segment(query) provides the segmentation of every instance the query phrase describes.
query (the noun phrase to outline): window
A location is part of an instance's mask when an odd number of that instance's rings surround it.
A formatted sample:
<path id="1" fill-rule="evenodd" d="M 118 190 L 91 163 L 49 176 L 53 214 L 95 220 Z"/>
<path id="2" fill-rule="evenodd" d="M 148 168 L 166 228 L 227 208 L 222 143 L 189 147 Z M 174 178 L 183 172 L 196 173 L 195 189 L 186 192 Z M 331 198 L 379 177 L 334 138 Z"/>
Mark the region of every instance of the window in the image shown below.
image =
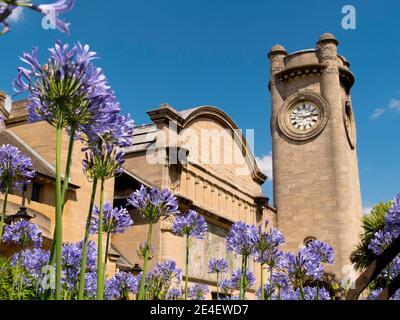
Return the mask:
<path id="1" fill-rule="evenodd" d="M 31 200 L 36 202 L 40 202 L 40 192 L 42 188 L 42 185 L 38 183 L 34 182 L 33 183 L 32 185 Z"/>

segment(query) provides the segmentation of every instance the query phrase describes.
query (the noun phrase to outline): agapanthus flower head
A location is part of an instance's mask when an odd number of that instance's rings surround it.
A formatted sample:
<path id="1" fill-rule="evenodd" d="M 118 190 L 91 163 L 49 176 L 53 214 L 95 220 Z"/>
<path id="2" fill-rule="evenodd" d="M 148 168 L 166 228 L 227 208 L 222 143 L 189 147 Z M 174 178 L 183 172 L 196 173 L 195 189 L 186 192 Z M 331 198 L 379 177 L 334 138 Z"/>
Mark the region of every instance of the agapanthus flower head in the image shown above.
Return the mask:
<path id="1" fill-rule="evenodd" d="M 209 260 L 208 268 L 208 272 L 211 273 L 220 273 L 227 272 L 228 270 L 228 263 L 224 258 L 218 259 L 213 258 Z"/>
<path id="2" fill-rule="evenodd" d="M 11 243 L 19 245 L 27 246 L 32 245 L 37 248 L 41 246 L 42 242 L 42 233 L 39 228 L 36 224 L 30 223 L 22 219 L 20 219 L 11 225 L 6 225 L 4 231 L 2 241 L 5 243 Z"/>
<path id="3" fill-rule="evenodd" d="M 168 300 L 180 300 L 182 297 L 182 290 L 178 288 L 170 288 L 167 293 L 166 298 Z"/>
<path id="4" fill-rule="evenodd" d="M 187 214 L 181 214 L 176 216 L 172 226 L 172 233 L 178 235 L 187 235 L 187 236 L 199 239 L 204 239 L 207 231 L 207 224 L 203 216 L 197 212 L 193 210 L 189 210 Z"/>
<path id="5" fill-rule="evenodd" d="M 20 151 L 17 147 L 7 144 L 3 144 L 0 148 L 0 191 L 4 192 L 7 187 L 18 187 L 24 184 L 29 183 L 36 173 L 33 169 L 33 165 L 31 159 L 22 153 Z"/>
<path id="6" fill-rule="evenodd" d="M 300 282 L 305 281 L 307 277 L 319 280 L 323 277 L 324 269 L 317 257 L 314 255 L 309 253 L 306 247 L 301 247 L 296 255 L 292 254 L 294 253 L 289 252 L 285 254 L 287 265 L 289 277 L 295 282 Z"/>
<path id="7" fill-rule="evenodd" d="M 199 283 L 196 283 L 194 284 L 188 288 L 188 298 L 191 300 L 204 300 L 209 291 L 209 289 L 207 285 Z"/>
<path id="8" fill-rule="evenodd" d="M 84 160 L 82 161 L 83 165 L 83 170 L 86 176 L 90 179 L 109 179 L 116 176 L 120 175 L 122 172 L 122 165 L 125 161 L 124 158 L 125 154 L 114 145 L 107 144 L 103 144 L 101 149 L 93 150 L 86 151 Z"/>
<path id="9" fill-rule="evenodd" d="M 272 281 L 273 285 L 279 289 L 285 288 L 290 286 L 291 284 L 289 276 L 285 273 L 281 272 L 273 272 L 272 275 Z"/>
<path id="10" fill-rule="evenodd" d="M 142 260 L 144 259 L 147 248 L 149 247 L 149 254 L 148 259 L 151 260 L 154 256 L 154 252 L 155 252 L 153 247 L 150 243 L 148 246 L 147 242 L 144 242 L 140 244 L 138 249 L 137 252 L 138 257 Z"/>
<path id="11" fill-rule="evenodd" d="M 29 91 L 28 103 L 27 107 L 29 121 L 36 121 L 44 120 L 55 126 L 60 124 L 64 127 L 75 128 L 78 133 L 83 131 L 88 124 L 96 125 L 96 127 L 101 128 L 100 123 L 105 125 L 111 121 L 112 115 L 120 111 L 120 106 L 101 69 L 94 66 L 92 61 L 97 53 L 90 51 L 89 45 L 74 44 L 72 48 L 58 41 L 53 48 L 49 49 L 50 57 L 44 65 L 38 62 L 38 48 L 33 48 L 32 53 L 24 53 L 20 60 L 26 63 L 28 68 L 19 67 L 17 77 L 13 84 L 14 90 L 18 93 Z"/>
<path id="12" fill-rule="evenodd" d="M 161 263 L 157 263 L 155 267 L 154 268 L 153 273 L 160 278 L 160 281 L 165 285 L 169 286 L 174 279 L 178 285 L 181 281 L 182 270 L 176 266 L 176 262 L 172 260 L 168 260 Z"/>
<path id="13" fill-rule="evenodd" d="M 130 195 L 128 199 L 128 204 L 132 205 L 136 209 L 138 209 L 141 215 L 149 221 L 155 222 L 161 217 L 165 217 L 174 214 L 178 213 L 178 205 L 177 200 L 173 193 L 167 189 L 160 190 L 153 188 L 149 190 L 142 185 L 141 187 Z"/>
<path id="14" fill-rule="evenodd" d="M 309 254 L 315 255 L 320 262 L 332 264 L 334 261 L 334 253 L 333 249 L 330 245 L 325 242 L 320 241 L 318 240 L 314 240 L 309 243 L 306 247 Z"/>
<path id="15" fill-rule="evenodd" d="M 55 23 L 55 27 L 59 30 L 69 35 L 69 24 L 58 18 L 59 14 L 69 11 L 73 8 L 74 4 L 74 0 L 59 0 L 54 3 L 50 4 L 44 4 L 38 5 L 30 3 L 30 0 L 26 0 L 24 1 L 8 1 L 9 3 L 0 2 L 0 23 L 4 27 L 0 34 L 3 34 L 9 31 L 9 19 L 12 14 L 14 10 L 21 9 L 24 7 L 37 11 L 45 16 L 51 14 L 52 19 L 51 23 Z M 22 4 L 22 7 L 17 6 L 18 2 Z"/>
<path id="16" fill-rule="evenodd" d="M 116 273 L 114 277 L 106 283 L 107 298 L 111 300 L 112 299 L 119 299 L 124 300 L 128 298 L 130 293 L 135 294 L 139 292 L 140 280 L 138 276 L 134 276 L 130 273 L 120 271 L 120 272 Z"/>
<path id="17" fill-rule="evenodd" d="M 67 243 L 63 244 L 62 251 L 62 259 L 63 281 L 66 285 L 69 290 L 72 290 L 76 288 L 78 284 L 81 264 L 83 244 L 83 240 L 75 243 Z M 87 272 L 95 272 L 97 268 L 97 246 L 93 241 L 89 241 L 88 245 L 86 261 L 86 268 Z"/>
<path id="18" fill-rule="evenodd" d="M 92 299 L 96 297 L 97 291 L 97 273 L 95 272 L 86 272 L 85 274 L 84 283 L 85 281 L 84 288 L 84 294 L 86 298 L 88 298 Z M 105 295 L 106 297 L 106 292 Z"/>
<path id="19" fill-rule="evenodd" d="M 129 227 L 133 225 L 132 219 L 129 213 L 126 209 L 121 207 L 117 208 L 118 207 L 113 208 L 111 202 L 107 201 L 103 203 L 103 233 L 122 233 Z M 90 227 L 90 233 L 94 234 L 98 233 L 99 217 L 99 209 L 96 205 L 93 210 L 92 220 Z"/>
<path id="20" fill-rule="evenodd" d="M 257 238 L 258 230 L 255 225 L 249 225 L 242 221 L 238 221 L 233 224 L 229 232 L 227 239 L 227 249 L 232 251 L 237 254 L 246 255 L 248 256 L 254 253 L 255 249 L 255 245 Z"/>
<path id="21" fill-rule="evenodd" d="M 374 235 L 374 237 L 369 244 L 368 247 L 374 254 L 379 255 L 392 243 L 395 238 L 395 234 L 391 232 L 383 230 L 384 231 L 380 230 L 381 231 L 377 231 Z"/>
<path id="22" fill-rule="evenodd" d="M 231 280 L 227 279 L 223 279 L 218 282 L 218 286 L 224 295 L 231 293 L 234 289 L 235 289 L 234 284 L 232 284 Z"/>
<path id="23" fill-rule="evenodd" d="M 108 120 L 92 124 L 87 124 L 82 131 L 80 135 L 80 138 L 89 149 L 95 150 L 100 148 L 102 144 L 115 145 L 121 147 L 127 147 L 133 144 L 132 138 L 134 133 L 134 121 L 131 119 L 129 114 L 125 115 L 119 113 L 115 113 L 107 116 Z"/>
<path id="24" fill-rule="evenodd" d="M 250 270 L 246 269 L 245 272 L 244 282 L 244 286 L 245 290 L 249 289 L 250 288 L 255 284 L 256 280 L 255 276 Z M 242 275 L 242 270 L 239 268 L 232 273 L 231 282 L 232 286 L 237 289 L 240 288 L 241 281 Z"/>
<path id="25" fill-rule="evenodd" d="M 331 300 L 329 292 L 323 287 L 318 289 L 315 287 L 306 286 L 303 289 L 304 300 Z M 300 290 L 301 289 L 297 289 L 298 293 Z"/>
<path id="26" fill-rule="evenodd" d="M 388 211 L 385 217 L 385 231 L 392 233 L 396 238 L 400 233 L 400 194 L 398 194 L 393 201 L 393 203 L 391 207 Z"/>
<path id="27" fill-rule="evenodd" d="M 42 272 L 43 267 L 48 264 L 50 253 L 49 251 L 38 248 L 31 249 L 25 249 L 21 251 L 14 254 L 11 260 L 11 266 L 20 266 L 32 277 L 37 281 L 41 278 Z"/>

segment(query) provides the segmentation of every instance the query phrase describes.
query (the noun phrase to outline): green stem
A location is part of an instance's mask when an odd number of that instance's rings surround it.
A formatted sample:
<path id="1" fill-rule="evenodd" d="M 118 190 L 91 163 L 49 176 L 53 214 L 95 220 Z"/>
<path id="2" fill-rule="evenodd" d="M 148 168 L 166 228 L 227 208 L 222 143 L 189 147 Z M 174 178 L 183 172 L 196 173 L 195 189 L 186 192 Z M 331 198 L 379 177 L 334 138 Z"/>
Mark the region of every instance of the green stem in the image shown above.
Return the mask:
<path id="1" fill-rule="evenodd" d="M 144 300 L 145 296 L 145 284 L 147 268 L 147 265 L 150 252 L 150 247 L 152 231 L 152 222 L 150 219 L 149 224 L 147 237 L 146 248 L 144 258 L 142 275 L 140 284 L 139 295 L 138 299 L 140 300 Z"/>
<path id="2" fill-rule="evenodd" d="M 3 206 L 1 218 L 0 225 L 0 246 L 1 246 L 5 223 L 5 218 L 7 206 L 9 190 L 10 183 L 6 187 L 4 195 Z"/>
<path id="3" fill-rule="evenodd" d="M 261 294 L 261 300 L 265 300 L 264 284 L 264 280 L 263 269 L 264 264 L 262 263 L 260 267 L 260 272 L 261 272 L 260 276 L 260 280 Z"/>
<path id="4" fill-rule="evenodd" d="M 62 132 L 62 117 L 61 115 L 57 123 L 56 134 L 56 207 L 55 238 L 54 236 L 56 259 L 56 280 L 55 278 L 56 291 L 55 296 L 56 300 L 61 300 L 61 285 L 62 251 L 62 208 L 61 179 L 60 173 L 61 171 L 61 154 Z"/>
<path id="5" fill-rule="evenodd" d="M 218 286 L 219 278 L 219 272 L 216 273 L 216 279 L 217 277 L 216 281 L 217 285 L 217 300 L 219 300 L 219 284 Z"/>
<path id="6" fill-rule="evenodd" d="M 246 255 L 242 255 L 242 265 L 241 270 L 242 272 L 240 284 L 240 292 L 239 296 L 240 300 L 244 300 L 245 298 L 245 281 L 247 265 L 247 257 Z"/>
<path id="7" fill-rule="evenodd" d="M 101 179 L 100 198 L 99 212 L 98 223 L 98 246 L 97 269 L 97 300 L 103 300 L 104 290 L 103 281 L 103 260 L 102 262 L 103 255 L 102 238 L 103 234 L 102 229 L 103 231 L 103 213 L 104 191 L 104 182 L 105 182 L 104 178 Z"/>
<path id="8" fill-rule="evenodd" d="M 300 287 L 299 285 L 300 292 L 300 296 L 301 300 L 304 300 L 304 296 L 302 283 L 300 281 Z"/>
<path id="9" fill-rule="evenodd" d="M 316 300 L 320 300 L 320 289 L 319 282 L 317 279 L 317 291 Z"/>
<path id="10" fill-rule="evenodd" d="M 92 216 L 92 215 L 95 198 L 97 187 L 97 185 L 98 181 L 96 177 L 93 181 L 92 186 L 92 190 L 90 202 L 89 209 L 87 217 L 85 232 L 84 237 L 82 250 L 81 265 L 81 269 L 79 277 L 79 287 L 78 300 L 83 300 L 84 298 L 84 282 L 86 270 L 87 251 L 88 247 L 90 231 L 89 233 Z"/>
<path id="11" fill-rule="evenodd" d="M 272 275 L 273 269 L 271 266 L 269 269 L 269 300 L 272 300 L 272 295 L 273 291 L 272 286 Z"/>
<path id="12" fill-rule="evenodd" d="M 185 280 L 184 295 L 184 299 L 187 300 L 188 286 L 188 274 L 189 256 L 189 234 L 186 234 L 186 240 L 185 238 L 186 244 L 186 248 L 185 265 Z"/>
<path id="13" fill-rule="evenodd" d="M 70 132 L 71 134 L 69 140 L 69 144 L 68 148 L 67 159 L 64 176 L 64 179 L 62 183 L 62 189 L 61 193 L 62 193 L 61 197 L 62 201 L 62 211 L 63 213 L 65 203 L 66 201 L 66 193 L 68 189 L 69 183 L 70 174 L 70 170 L 72 159 L 72 154 L 74 142 L 74 138 L 75 132 L 76 131 L 75 126 L 72 126 Z M 50 265 L 54 265 L 54 250 L 55 244 L 53 240 L 52 245 L 50 252 L 50 256 L 49 263 Z M 55 228 L 53 233 L 55 238 L 56 234 L 56 228 Z"/>
<path id="14" fill-rule="evenodd" d="M 104 263 L 103 272 L 103 278 L 102 280 L 104 285 L 106 277 L 106 273 L 108 257 L 109 248 L 110 238 L 111 233 L 109 232 L 107 232 L 106 246 L 105 251 Z"/>

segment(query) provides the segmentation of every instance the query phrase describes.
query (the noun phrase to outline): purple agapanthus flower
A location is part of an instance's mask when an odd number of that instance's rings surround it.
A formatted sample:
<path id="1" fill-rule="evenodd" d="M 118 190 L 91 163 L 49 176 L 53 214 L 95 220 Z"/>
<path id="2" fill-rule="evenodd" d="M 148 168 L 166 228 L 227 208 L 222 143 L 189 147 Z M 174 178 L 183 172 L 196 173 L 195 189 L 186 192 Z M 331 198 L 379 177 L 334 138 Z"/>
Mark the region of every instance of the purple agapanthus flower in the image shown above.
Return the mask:
<path id="1" fill-rule="evenodd" d="M 130 215 L 126 209 L 121 207 L 119 208 L 115 207 L 114 209 L 110 201 L 106 201 L 103 206 L 103 233 L 122 233 L 129 227 L 133 225 L 132 219 Z M 93 210 L 92 219 L 90 227 L 90 233 L 93 234 L 98 233 L 99 218 L 99 209 L 96 205 Z"/>
<path id="2" fill-rule="evenodd" d="M 48 16 L 49 24 L 54 24 L 55 27 L 64 33 L 69 34 L 69 24 L 58 18 L 58 14 L 70 11 L 74 5 L 74 0 L 59 0 L 54 3 L 50 4 L 43 4 L 39 5 L 33 4 L 29 1 L 18 1 L 7 3 L 0 2 L 0 22 L 3 26 L 3 29 L 0 33 L 1 35 L 9 31 L 9 19 L 14 10 L 22 10 L 22 8 L 28 8 L 37 11 L 43 15 Z"/>
<path id="3" fill-rule="evenodd" d="M 209 291 L 209 289 L 207 285 L 198 283 L 196 283 L 194 284 L 188 288 L 188 298 L 191 300 L 204 300 Z"/>
<path id="4" fill-rule="evenodd" d="M 23 184 L 30 183 L 31 179 L 34 177 L 35 173 L 31 159 L 25 155 L 21 153 L 17 147 L 7 144 L 3 144 L 0 148 L 0 191 L 5 193 L 5 189 L 12 187 L 19 187 Z"/>
<path id="5" fill-rule="evenodd" d="M 227 249 L 239 254 L 248 256 L 255 253 L 255 245 L 257 238 L 258 231 L 257 227 L 253 225 L 249 225 L 241 221 L 238 221 L 233 224 L 229 232 L 227 239 Z"/>
<path id="6" fill-rule="evenodd" d="M 385 217 L 385 231 L 392 233 L 396 238 L 400 233 L 400 194 L 398 194 L 393 201 L 392 205 L 388 211 Z"/>
<path id="7" fill-rule="evenodd" d="M 69 290 L 74 290 L 78 286 L 82 255 L 83 240 L 76 243 L 67 243 L 63 244 L 62 251 L 62 262 L 63 278 L 62 280 Z M 93 241 L 89 241 L 88 244 L 86 265 L 86 269 L 88 273 L 96 271 L 97 267 L 97 245 Z"/>
<path id="8" fill-rule="evenodd" d="M 231 280 L 227 279 L 223 279 L 218 282 L 218 285 L 222 293 L 226 295 L 231 293 L 235 288 L 235 284 L 233 284 Z"/>
<path id="9" fill-rule="evenodd" d="M 244 289 L 246 290 L 250 288 L 255 284 L 256 280 L 255 276 L 254 275 L 251 271 L 247 269 L 245 272 L 244 282 Z M 240 286 L 242 275 L 242 270 L 239 268 L 233 272 L 231 279 L 231 283 L 234 288 L 240 288 Z"/>
<path id="10" fill-rule="evenodd" d="M 85 297 L 89 299 L 93 299 L 96 297 L 97 291 L 97 273 L 95 272 L 86 272 L 84 281 L 85 283 L 84 287 Z"/>
<path id="11" fill-rule="evenodd" d="M 5 243 L 11 243 L 25 246 L 32 245 L 37 248 L 42 245 L 42 233 L 37 225 L 28 222 L 22 219 L 21 219 L 10 225 L 6 225 L 4 231 L 2 241 Z"/>
<path id="12" fill-rule="evenodd" d="M 172 260 L 168 260 L 161 263 L 157 263 L 155 267 L 154 268 L 153 273 L 158 276 L 163 284 L 169 286 L 174 279 L 178 285 L 181 281 L 182 275 L 182 270 L 176 266 L 176 262 Z"/>
<path id="13" fill-rule="evenodd" d="M 303 292 L 304 300 L 331 300 L 329 292 L 324 288 L 319 288 L 319 290 L 315 287 L 313 287 L 307 286 L 303 288 Z M 297 289 L 298 292 L 301 290 Z M 300 294 L 299 292 L 299 296 L 301 296 Z"/>
<path id="14" fill-rule="evenodd" d="M 50 252 L 48 251 L 37 248 L 32 249 L 25 249 L 21 251 L 14 254 L 11 260 L 11 266 L 19 266 L 23 268 L 27 274 L 31 277 L 36 281 L 40 280 L 42 273 L 42 268 L 49 263 Z M 32 284 L 34 283 L 29 283 L 31 279 L 27 279 L 28 285 Z"/>
<path id="15" fill-rule="evenodd" d="M 314 255 L 320 262 L 325 263 L 333 264 L 334 262 L 334 252 L 332 247 L 328 244 L 324 242 L 317 240 L 313 240 L 315 241 L 310 242 L 306 247 L 309 254 Z"/>
<path id="16" fill-rule="evenodd" d="M 156 222 L 160 217 L 165 217 L 174 214 L 178 213 L 178 205 L 177 200 L 173 193 L 167 189 L 160 190 L 153 188 L 149 190 L 142 185 L 141 187 L 130 195 L 128 199 L 128 204 L 132 205 L 136 209 L 138 209 L 142 216 L 148 220 L 152 222 Z"/>
<path id="17" fill-rule="evenodd" d="M 182 297 L 182 290 L 178 288 L 172 288 L 168 290 L 166 297 L 167 300 L 180 300 Z"/>
<path id="18" fill-rule="evenodd" d="M 208 265 L 208 272 L 211 273 L 220 273 L 227 272 L 228 270 L 228 262 L 224 259 L 223 258 L 219 259 L 211 258 Z"/>
<path id="19" fill-rule="evenodd" d="M 369 244 L 368 247 L 374 254 L 379 255 L 392 243 L 395 238 L 395 234 L 391 232 L 380 230 L 382 231 L 377 231 L 374 235 L 374 237 Z"/>
<path id="20" fill-rule="evenodd" d="M 110 300 L 113 299 L 117 299 L 124 300 L 128 299 L 130 293 L 134 293 L 135 294 L 139 292 L 140 278 L 139 276 L 135 276 L 130 273 L 120 271 L 120 272 L 116 273 L 115 276 L 106 283 L 106 298 Z"/>
<path id="21" fill-rule="evenodd" d="M 38 48 L 33 48 L 32 53 L 24 53 L 21 60 L 27 64 L 29 68 L 19 67 L 17 77 L 13 84 L 14 90 L 18 93 L 29 91 L 28 103 L 27 108 L 30 122 L 44 120 L 56 127 L 61 118 L 63 127 L 75 129 L 78 137 L 84 131 L 87 125 L 96 126 L 100 131 L 102 127 L 106 128 L 108 123 L 112 120 L 112 116 L 120 111 L 120 106 L 101 69 L 94 66 L 92 61 L 97 53 L 90 51 L 88 45 L 75 44 L 71 49 L 68 45 L 57 42 L 54 47 L 49 49 L 50 57 L 45 65 L 38 62 Z M 96 132 L 101 135 L 102 131 Z"/>
<path id="22" fill-rule="evenodd" d="M 187 235 L 187 236 L 199 239 L 204 239 L 207 231 L 207 224 L 203 216 L 197 212 L 193 210 L 189 210 L 188 214 L 182 214 L 176 216 L 172 226 L 172 233 L 176 235 Z"/>
<path id="23" fill-rule="evenodd" d="M 301 247 L 296 255 L 290 252 L 285 254 L 288 269 L 288 273 L 291 279 L 292 279 L 296 282 L 301 282 L 305 281 L 306 277 L 310 277 L 314 279 L 319 280 L 322 278 L 324 271 L 323 267 L 315 255 L 309 254 L 309 253 L 306 247 Z"/>
<path id="24" fill-rule="evenodd" d="M 116 176 L 120 175 L 122 172 L 122 166 L 125 161 L 124 158 L 125 154 L 120 150 L 118 150 L 116 146 L 108 144 L 102 144 L 101 149 L 95 149 L 93 148 L 86 152 L 84 160 L 82 162 L 83 166 L 83 170 L 86 176 L 91 179 L 109 179 Z"/>

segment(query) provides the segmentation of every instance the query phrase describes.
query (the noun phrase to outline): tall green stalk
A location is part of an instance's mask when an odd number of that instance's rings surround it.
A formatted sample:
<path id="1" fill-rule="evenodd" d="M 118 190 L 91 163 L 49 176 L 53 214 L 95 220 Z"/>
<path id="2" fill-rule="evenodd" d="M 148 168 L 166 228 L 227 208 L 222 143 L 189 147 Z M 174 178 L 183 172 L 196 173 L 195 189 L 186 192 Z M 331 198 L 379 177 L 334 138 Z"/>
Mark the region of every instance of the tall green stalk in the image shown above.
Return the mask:
<path id="1" fill-rule="evenodd" d="M 1 218 L 0 225 L 0 245 L 1 247 L 2 238 L 4 230 L 5 222 L 6 209 L 7 209 L 8 196 L 10 187 L 10 183 L 7 184 L 4 195 L 3 206 Z"/>
<path id="2" fill-rule="evenodd" d="M 269 300 L 272 300 L 273 287 L 272 286 L 272 272 L 273 270 L 271 266 L 269 269 Z"/>
<path id="3" fill-rule="evenodd" d="M 55 281 L 56 291 L 55 296 L 56 300 L 60 300 L 61 296 L 61 271 L 62 263 L 62 201 L 61 178 L 60 174 L 61 170 L 61 154 L 62 132 L 63 128 L 62 123 L 63 123 L 61 115 L 57 123 L 56 132 L 56 213 L 55 232 L 54 243 L 55 241 L 56 265 L 56 274 Z"/>
<path id="4" fill-rule="evenodd" d="M 107 232 L 106 244 L 106 248 L 104 260 L 103 275 L 102 280 L 103 285 L 104 285 L 106 277 L 107 263 L 108 259 L 109 245 L 110 241 L 110 237 L 111 233 L 109 232 Z"/>
<path id="5" fill-rule="evenodd" d="M 68 189 L 69 183 L 70 174 L 70 170 L 72 158 L 72 154 L 74 142 L 74 138 L 75 132 L 76 131 L 75 126 L 72 126 L 70 131 L 70 135 L 68 148 L 67 159 L 64 176 L 64 179 L 62 183 L 62 192 L 61 190 L 62 196 L 61 194 L 62 202 L 62 211 L 63 213 L 65 203 L 66 201 L 66 194 Z M 50 252 L 49 265 L 54 265 L 54 261 L 55 257 L 54 252 L 55 247 L 55 243 L 53 240 L 52 245 Z M 56 229 L 55 227 L 53 234 L 53 238 L 55 238 L 56 234 Z"/>
<path id="6" fill-rule="evenodd" d="M 104 293 L 103 272 L 103 260 L 102 262 L 103 254 L 102 242 L 103 216 L 104 191 L 104 185 L 105 179 L 103 178 L 101 179 L 100 198 L 99 212 L 98 233 L 98 246 L 97 269 L 97 300 L 103 300 Z"/>
<path id="7" fill-rule="evenodd" d="M 86 224 L 84 237 L 82 251 L 81 264 L 81 268 L 79 278 L 79 285 L 78 300 L 83 300 L 84 298 L 84 283 L 86 270 L 87 258 L 87 252 L 89 240 L 90 230 L 90 226 L 92 217 L 93 209 L 95 198 L 97 187 L 98 179 L 94 178 L 92 185 L 92 190 Z"/>
<path id="8" fill-rule="evenodd" d="M 219 300 L 219 272 L 216 272 L 216 276 L 217 290 L 217 300 Z"/>
<path id="9" fill-rule="evenodd" d="M 247 261 L 247 255 L 242 255 L 242 265 L 241 270 L 242 272 L 240 284 L 240 296 L 239 294 L 240 300 L 244 300 L 245 298 L 245 281 L 246 277 Z"/>
<path id="10" fill-rule="evenodd" d="M 152 232 L 152 220 L 150 220 L 149 223 L 145 252 L 143 266 L 142 276 L 140 284 L 139 295 L 138 299 L 140 300 L 144 300 L 145 298 L 145 284 L 147 268 L 147 265 L 150 252 L 150 247 Z"/>
<path id="11" fill-rule="evenodd" d="M 261 262 L 260 269 L 260 279 L 261 295 L 261 300 L 265 300 L 264 283 L 264 279 L 263 268 L 264 264 L 262 263 Z"/>
<path id="12" fill-rule="evenodd" d="M 185 265 L 185 280 L 184 295 L 184 299 L 187 300 L 188 286 L 188 273 L 189 255 L 189 234 L 187 234 L 185 235 L 186 247 Z"/>

